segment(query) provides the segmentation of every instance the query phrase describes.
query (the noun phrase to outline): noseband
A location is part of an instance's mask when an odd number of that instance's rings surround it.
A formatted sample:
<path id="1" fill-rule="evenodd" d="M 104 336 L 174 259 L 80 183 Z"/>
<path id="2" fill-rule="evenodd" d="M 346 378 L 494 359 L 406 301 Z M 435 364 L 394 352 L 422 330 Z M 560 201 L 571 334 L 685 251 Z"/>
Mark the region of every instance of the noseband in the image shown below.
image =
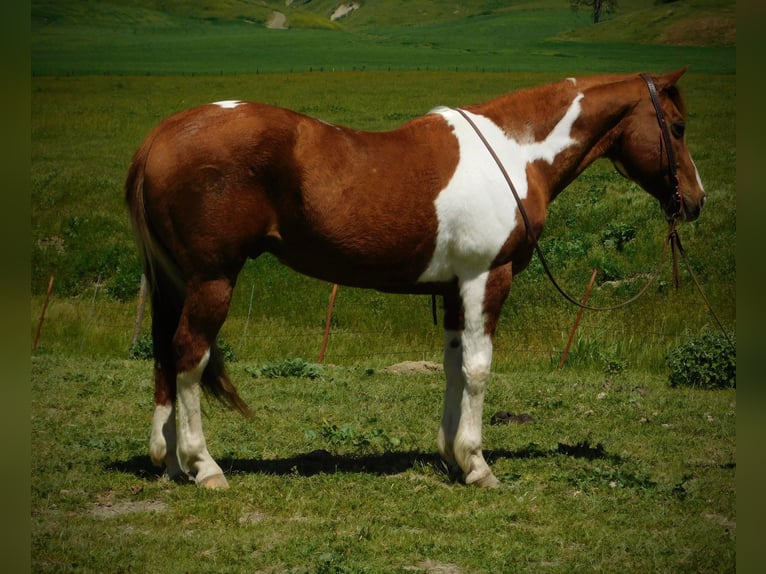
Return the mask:
<path id="1" fill-rule="evenodd" d="M 651 100 L 654 107 L 662 138 L 661 146 L 663 142 L 667 156 L 669 177 L 674 187 L 673 203 L 676 211 L 669 219 L 674 220 L 682 217 L 684 208 L 682 192 L 679 183 L 677 172 L 677 165 L 672 145 L 670 133 L 664 113 L 662 109 L 657 88 L 652 78 L 646 73 L 639 74 L 647 85 Z"/>

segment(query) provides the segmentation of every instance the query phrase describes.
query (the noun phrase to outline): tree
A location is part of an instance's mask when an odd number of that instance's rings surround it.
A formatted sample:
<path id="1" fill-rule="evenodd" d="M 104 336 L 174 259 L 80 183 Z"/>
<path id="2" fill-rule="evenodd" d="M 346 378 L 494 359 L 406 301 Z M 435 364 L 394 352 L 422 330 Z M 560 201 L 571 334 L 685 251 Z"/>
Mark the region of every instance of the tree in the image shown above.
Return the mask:
<path id="1" fill-rule="evenodd" d="M 617 0 L 570 0 L 570 6 L 574 11 L 578 11 L 582 6 L 592 8 L 593 12 L 593 18 L 594 24 L 599 23 L 602 13 L 613 13 L 617 7 Z"/>

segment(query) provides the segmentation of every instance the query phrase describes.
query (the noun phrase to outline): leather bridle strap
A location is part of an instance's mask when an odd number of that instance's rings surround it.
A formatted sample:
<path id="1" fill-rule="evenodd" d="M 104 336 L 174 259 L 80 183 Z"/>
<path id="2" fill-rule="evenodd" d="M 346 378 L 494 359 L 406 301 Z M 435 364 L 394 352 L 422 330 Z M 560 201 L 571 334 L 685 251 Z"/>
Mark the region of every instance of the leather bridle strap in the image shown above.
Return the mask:
<path id="1" fill-rule="evenodd" d="M 662 140 L 666 153 L 668 164 L 668 170 L 671 181 L 674 187 L 674 196 L 673 200 L 677 205 L 677 213 L 672 217 L 677 218 L 681 217 L 683 210 L 683 198 L 677 174 L 677 165 L 672 145 L 671 137 L 669 129 L 660 101 L 658 91 L 654 82 L 649 74 L 643 73 L 639 75 L 645 82 L 647 86 L 661 132 Z"/>
<path id="2" fill-rule="evenodd" d="M 489 142 L 470 116 L 463 110 L 459 108 L 454 108 L 472 128 L 487 150 L 498 167 L 515 199 L 516 203 L 525 225 L 526 234 L 535 249 L 543 268 L 553 285 L 566 300 L 580 308 L 595 311 L 610 311 L 625 307 L 638 299 L 646 292 L 658 273 L 652 273 L 648 281 L 637 294 L 625 301 L 611 306 L 601 307 L 595 307 L 583 304 L 567 293 L 557 282 L 539 245 L 537 238 L 532 229 L 528 215 L 519 195 L 506 169 Z M 670 232 L 664 244 L 662 252 L 664 256 L 671 239 Z M 675 229 L 671 221 L 671 230 Z"/>

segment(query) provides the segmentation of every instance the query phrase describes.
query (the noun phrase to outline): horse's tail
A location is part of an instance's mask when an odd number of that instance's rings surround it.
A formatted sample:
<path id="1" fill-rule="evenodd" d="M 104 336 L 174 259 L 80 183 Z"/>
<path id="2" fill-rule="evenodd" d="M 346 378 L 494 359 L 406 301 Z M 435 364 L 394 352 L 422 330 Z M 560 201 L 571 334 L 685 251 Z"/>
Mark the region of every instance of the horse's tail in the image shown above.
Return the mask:
<path id="1" fill-rule="evenodd" d="M 175 386 L 176 352 L 172 342 L 179 323 L 186 295 L 186 286 L 180 269 L 172 256 L 157 239 L 145 209 L 144 176 L 145 166 L 151 143 L 149 138 L 135 154 L 126 181 L 126 201 L 151 299 L 153 356 L 156 368 L 170 375 L 166 377 L 172 387 L 167 390 L 171 397 L 175 397 Z M 249 408 L 239 395 L 225 371 L 223 355 L 217 343 L 213 342 L 210 349 L 210 357 L 202 376 L 200 384 L 205 391 L 228 406 L 247 416 L 251 415 Z"/>

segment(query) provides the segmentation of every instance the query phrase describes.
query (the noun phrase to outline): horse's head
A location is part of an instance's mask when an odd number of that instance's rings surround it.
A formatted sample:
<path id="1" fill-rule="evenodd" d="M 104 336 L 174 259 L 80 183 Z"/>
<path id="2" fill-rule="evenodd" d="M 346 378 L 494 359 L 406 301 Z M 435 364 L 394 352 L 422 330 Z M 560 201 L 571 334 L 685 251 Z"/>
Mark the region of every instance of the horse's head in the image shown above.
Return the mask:
<path id="1" fill-rule="evenodd" d="M 642 75 L 642 96 L 638 103 L 624 119 L 623 128 L 610 156 L 619 172 L 639 184 L 659 201 L 668 219 L 694 220 L 698 217 L 705 202 L 705 194 L 700 178 L 685 142 L 685 107 L 675 82 L 685 73 L 685 69 L 659 76 Z"/>

